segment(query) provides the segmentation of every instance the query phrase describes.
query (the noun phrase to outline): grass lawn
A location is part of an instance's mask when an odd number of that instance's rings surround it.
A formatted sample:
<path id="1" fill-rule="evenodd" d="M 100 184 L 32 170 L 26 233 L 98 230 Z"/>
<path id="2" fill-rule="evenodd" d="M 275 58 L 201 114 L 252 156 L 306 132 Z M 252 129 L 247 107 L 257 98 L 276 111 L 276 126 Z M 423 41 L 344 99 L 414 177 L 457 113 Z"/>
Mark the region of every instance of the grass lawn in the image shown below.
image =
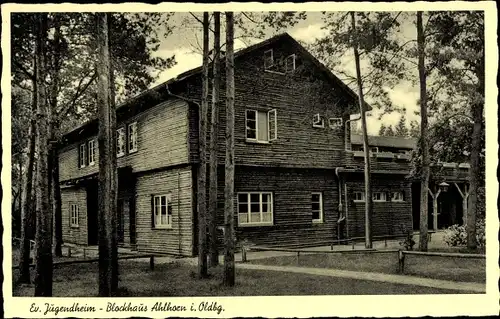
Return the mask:
<path id="1" fill-rule="evenodd" d="M 256 264 L 311 267 L 322 268 L 330 268 L 355 271 L 374 272 L 393 274 L 398 274 L 398 255 L 394 252 L 387 253 L 363 254 L 301 254 L 297 265 L 297 256 L 286 256 L 265 258 L 252 260 L 250 254 L 249 261 Z M 486 271 L 485 260 L 479 259 L 452 258 L 447 257 L 407 255 L 405 259 L 405 274 L 436 279 L 469 282 L 485 283 L 486 279 Z"/>
<path id="2" fill-rule="evenodd" d="M 120 291 L 119 296 L 147 297 L 160 296 L 250 296 L 283 295 L 327 295 L 398 294 L 440 294 L 461 293 L 449 290 L 389 283 L 291 273 L 270 271 L 238 269 L 236 264 L 236 286 L 232 288 L 222 287 L 222 267 L 210 269 L 211 278 L 202 280 L 195 278 L 196 267 L 178 262 L 166 264 L 157 264 L 154 271 L 149 270 L 148 261 L 120 261 Z M 54 270 L 54 283 L 53 288 L 54 296 L 61 297 L 88 297 L 97 296 L 98 289 L 97 276 L 97 263 L 60 266 Z M 14 286 L 14 296 L 33 296 L 33 285 Z"/>

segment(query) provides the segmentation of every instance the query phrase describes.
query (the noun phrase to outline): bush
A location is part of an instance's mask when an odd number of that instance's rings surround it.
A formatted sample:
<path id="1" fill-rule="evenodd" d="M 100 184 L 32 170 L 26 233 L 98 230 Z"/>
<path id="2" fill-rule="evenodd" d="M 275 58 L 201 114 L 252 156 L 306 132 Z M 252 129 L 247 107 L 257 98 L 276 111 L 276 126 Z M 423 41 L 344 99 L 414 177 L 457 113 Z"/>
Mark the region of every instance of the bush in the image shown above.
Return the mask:
<path id="1" fill-rule="evenodd" d="M 413 232 L 411 229 L 407 229 L 405 225 L 401 223 L 400 227 L 401 231 L 405 236 L 403 240 L 399 242 L 400 245 L 404 247 L 405 250 L 413 250 L 413 248 L 416 243 L 413 238 Z"/>
<path id="2" fill-rule="evenodd" d="M 461 226 L 456 224 L 446 229 L 443 240 L 449 246 L 467 246 L 467 230 L 466 226 Z M 484 247 L 485 243 L 485 223 L 484 219 L 478 219 L 476 223 L 476 238 L 478 247 Z"/>

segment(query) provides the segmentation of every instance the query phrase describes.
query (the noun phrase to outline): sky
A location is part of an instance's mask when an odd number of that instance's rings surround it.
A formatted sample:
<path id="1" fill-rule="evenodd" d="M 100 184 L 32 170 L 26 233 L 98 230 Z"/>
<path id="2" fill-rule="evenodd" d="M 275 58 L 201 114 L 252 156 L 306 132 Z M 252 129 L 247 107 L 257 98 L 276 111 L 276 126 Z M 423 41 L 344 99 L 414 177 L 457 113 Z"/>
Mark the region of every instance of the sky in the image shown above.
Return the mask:
<path id="1" fill-rule="evenodd" d="M 201 65 L 202 61 L 201 49 L 202 33 L 201 23 L 197 21 L 190 13 L 175 13 L 168 22 L 175 27 L 172 34 L 162 40 L 159 49 L 154 55 L 164 57 L 175 55 L 177 64 L 172 68 L 159 72 L 157 81 L 152 85 L 157 85 L 170 79 L 181 73 Z M 321 12 L 308 12 L 306 20 L 301 21 L 294 26 L 280 32 L 266 31 L 266 38 L 270 37 L 277 33 L 287 32 L 294 38 L 307 44 L 313 43 L 319 37 L 326 35 L 327 31 L 322 29 L 323 24 Z M 392 103 L 406 109 L 407 125 L 412 120 L 419 120 L 419 116 L 414 113 L 418 110 L 417 102 L 419 95 L 418 87 L 408 83 L 402 82 L 393 88 L 386 88 Z M 367 119 L 367 127 L 369 135 L 377 135 L 381 125 L 396 125 L 401 116 L 398 112 L 383 115 L 379 120 L 379 116 L 381 112 L 375 108 Z M 241 39 L 236 28 L 235 41 L 235 51 L 263 40 L 257 39 Z M 403 22 L 403 37 L 407 39 L 415 39 L 416 35 L 411 21 Z M 345 56 L 342 65 L 353 75 L 355 67 L 353 56 Z M 194 13 L 201 20 L 201 13 Z M 163 31 L 160 27 L 158 31 L 160 35 Z M 220 36 L 224 37 L 224 29 Z"/>

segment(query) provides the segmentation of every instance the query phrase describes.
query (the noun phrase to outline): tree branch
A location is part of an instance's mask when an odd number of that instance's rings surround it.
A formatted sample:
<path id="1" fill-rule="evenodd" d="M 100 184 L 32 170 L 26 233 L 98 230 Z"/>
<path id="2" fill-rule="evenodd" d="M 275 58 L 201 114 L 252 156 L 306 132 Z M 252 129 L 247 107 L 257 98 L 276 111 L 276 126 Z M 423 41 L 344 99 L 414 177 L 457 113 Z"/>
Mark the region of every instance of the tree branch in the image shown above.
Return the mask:
<path id="1" fill-rule="evenodd" d="M 75 106 L 77 101 L 83 94 L 88 88 L 93 81 L 97 78 L 97 74 L 95 71 L 94 73 L 89 81 L 81 88 L 81 84 L 82 84 L 85 77 L 84 78 L 83 76 L 78 85 L 77 90 L 72 100 L 60 109 L 56 116 L 59 117 L 63 115 L 67 114 L 68 111 Z"/>
<path id="2" fill-rule="evenodd" d="M 203 21 L 202 21 L 195 15 L 191 12 L 188 13 L 200 23 L 203 24 Z M 211 32 L 214 32 L 214 30 L 210 28 L 210 26 L 208 27 Z"/>
<path id="3" fill-rule="evenodd" d="M 33 74 L 31 73 L 26 69 L 24 67 L 22 64 L 13 59 L 13 64 L 21 71 L 33 81 L 35 80 L 35 78 Z"/>

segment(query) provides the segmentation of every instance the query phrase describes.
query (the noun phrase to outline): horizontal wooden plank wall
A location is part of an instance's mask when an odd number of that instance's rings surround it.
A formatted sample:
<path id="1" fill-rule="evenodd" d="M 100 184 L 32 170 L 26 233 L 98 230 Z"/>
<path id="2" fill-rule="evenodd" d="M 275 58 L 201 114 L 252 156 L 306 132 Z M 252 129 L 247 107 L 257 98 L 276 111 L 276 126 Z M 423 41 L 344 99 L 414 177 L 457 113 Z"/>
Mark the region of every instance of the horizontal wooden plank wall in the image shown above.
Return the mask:
<path id="1" fill-rule="evenodd" d="M 72 187 L 70 188 L 63 188 L 61 191 L 62 226 L 62 230 L 63 242 L 68 243 L 86 245 L 88 242 L 87 215 L 87 194 L 85 188 L 77 187 Z M 71 209 L 71 204 L 77 204 L 79 209 L 79 228 L 71 227 L 70 221 Z"/>
<path id="2" fill-rule="evenodd" d="M 186 102 L 176 99 L 171 99 L 159 104 L 128 120 L 126 123 L 131 123 L 137 121 L 138 137 L 138 151 L 118 158 L 117 163 L 118 167 L 131 166 L 134 173 L 138 172 L 173 165 L 186 163 L 189 162 L 187 137 L 188 131 L 188 107 Z M 96 165 L 82 168 L 78 168 L 78 147 L 81 142 L 67 146 L 59 152 L 60 181 L 86 176 L 98 172 L 98 151 L 96 151 Z M 118 123 L 117 128 L 124 127 L 125 123 Z M 97 138 L 97 131 L 96 134 L 93 138 Z"/>
<path id="3" fill-rule="evenodd" d="M 404 225 L 408 230 L 412 230 L 412 205 L 411 182 L 407 180 L 402 176 L 393 175 L 386 177 L 374 174 L 372 177 L 373 192 L 387 192 L 387 202 L 373 202 L 372 229 L 373 236 L 382 235 L 395 235 L 402 234 L 401 225 Z M 351 174 L 346 178 L 348 205 L 348 214 L 347 218 L 349 237 L 353 237 L 364 236 L 365 222 L 365 202 L 353 202 L 353 192 L 364 192 L 364 183 L 362 174 Z M 392 191 L 402 191 L 404 195 L 404 202 L 391 202 L 390 199 Z"/>
<path id="4" fill-rule="evenodd" d="M 332 130 L 328 125 L 328 117 L 341 117 L 344 124 L 349 118 L 349 114 L 356 112 L 354 101 L 340 88 L 329 83 L 311 63 L 297 56 L 295 73 L 278 74 L 265 71 L 263 59 L 265 48 L 246 55 L 245 59 L 237 60 L 235 70 L 235 165 L 246 165 L 315 168 L 332 168 L 339 165 L 343 160 L 344 148 L 344 126 Z M 277 140 L 265 144 L 246 141 L 245 120 L 246 109 L 253 109 L 262 111 L 277 110 Z M 219 114 L 218 156 L 221 163 L 225 159 L 225 82 L 224 73 L 221 88 L 221 102 Z M 201 94 L 201 77 L 190 78 L 187 90 L 181 93 L 199 102 Z M 278 43 L 273 52 L 277 61 L 295 52 L 285 43 Z M 312 124 L 313 117 L 317 112 L 325 118 L 325 128 L 315 128 Z M 193 136 L 197 136 L 197 126 L 193 126 Z M 191 147 L 192 153 L 197 148 Z"/>
<path id="5" fill-rule="evenodd" d="M 250 167 L 237 166 L 235 174 L 235 192 L 247 192 L 264 191 L 273 193 L 273 212 L 274 224 L 270 226 L 238 226 L 237 209 L 237 197 L 235 197 L 235 222 L 236 236 L 238 240 L 247 240 L 255 244 L 267 245 L 282 244 L 304 244 L 321 241 L 326 241 L 336 239 L 338 212 L 338 188 L 334 170 L 314 169 L 297 169 Z M 311 199 L 311 192 L 323 192 L 323 203 L 324 219 L 323 223 L 312 223 Z M 218 214 L 217 224 L 221 226 L 224 224 L 224 171 L 219 167 L 218 180 Z"/>
<path id="6" fill-rule="evenodd" d="M 136 214 L 137 248 L 140 251 L 151 251 L 172 254 L 190 256 L 193 254 L 193 245 L 192 192 L 192 188 L 191 167 L 187 166 L 185 167 L 138 175 L 136 187 Z M 172 196 L 173 210 L 172 229 L 153 229 L 152 224 L 151 195 L 169 194 Z"/>
<path id="7" fill-rule="evenodd" d="M 377 158 L 375 155 L 370 158 L 371 162 L 371 166 L 370 167 L 374 170 L 384 170 L 405 171 L 409 171 L 411 168 L 409 160 L 401 159 L 397 159 Z M 346 158 L 345 165 L 357 167 L 362 168 L 364 167 L 364 157 L 354 157 L 352 152 L 346 152 Z"/>

